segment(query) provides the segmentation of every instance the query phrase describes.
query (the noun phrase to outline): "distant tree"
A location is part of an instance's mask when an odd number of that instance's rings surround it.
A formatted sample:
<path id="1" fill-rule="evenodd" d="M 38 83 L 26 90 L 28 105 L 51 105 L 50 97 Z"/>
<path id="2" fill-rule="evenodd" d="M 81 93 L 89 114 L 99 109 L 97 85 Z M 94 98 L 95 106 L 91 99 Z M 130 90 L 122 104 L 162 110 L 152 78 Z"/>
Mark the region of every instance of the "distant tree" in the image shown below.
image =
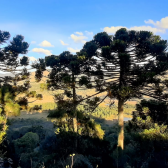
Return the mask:
<path id="1" fill-rule="evenodd" d="M 27 98 L 29 93 L 28 90 L 30 86 L 29 77 L 29 73 L 26 67 L 29 63 L 28 57 L 24 56 L 20 59 L 19 58 L 19 54 L 26 54 L 28 51 L 29 44 L 26 42 L 24 42 L 24 37 L 20 35 L 15 36 L 13 40 L 8 43 L 10 44 L 6 44 L 10 37 L 10 33 L 5 31 L 0 31 L 0 44 L 4 46 L 3 48 L 0 48 L 0 73 L 5 73 L 4 75 L 0 75 L 0 144 L 2 141 L 7 127 L 6 125 L 7 117 L 12 115 L 15 116 L 19 115 L 21 109 L 26 109 L 27 107 L 28 102 Z M 24 93 L 25 95 L 26 96 L 19 97 L 19 95 Z"/>
<path id="2" fill-rule="evenodd" d="M 100 72 L 103 72 L 104 79 L 99 79 L 97 90 L 102 92 L 104 91 L 108 91 L 108 96 L 112 99 L 114 98 L 118 100 L 118 121 L 119 127 L 118 146 L 124 149 L 124 118 L 123 113 L 124 107 L 124 103 L 128 100 L 132 98 L 142 98 L 143 95 L 149 96 L 155 99 L 165 101 L 167 100 L 168 96 L 167 94 L 163 92 L 168 85 L 168 80 L 161 80 L 158 76 L 163 74 L 168 68 L 168 64 L 167 41 L 162 39 L 151 32 L 145 31 L 128 31 L 124 28 L 122 28 L 116 32 L 114 36 L 109 36 L 106 32 L 99 33 L 94 36 L 93 40 L 87 43 L 88 47 L 82 48 L 87 53 L 91 53 L 89 52 L 96 49 L 90 46 L 94 43 L 98 46 L 96 55 L 91 56 L 98 56 L 97 64 L 100 68 L 99 67 Z"/>

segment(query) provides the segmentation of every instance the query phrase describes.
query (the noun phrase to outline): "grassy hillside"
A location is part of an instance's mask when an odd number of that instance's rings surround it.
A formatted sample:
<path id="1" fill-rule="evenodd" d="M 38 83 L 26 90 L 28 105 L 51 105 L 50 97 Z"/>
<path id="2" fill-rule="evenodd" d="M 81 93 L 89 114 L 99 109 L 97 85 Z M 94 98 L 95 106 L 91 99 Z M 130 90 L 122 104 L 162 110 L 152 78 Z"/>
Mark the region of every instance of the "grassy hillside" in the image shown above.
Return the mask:
<path id="1" fill-rule="evenodd" d="M 29 103 L 29 106 L 32 107 L 35 105 L 42 105 L 42 109 L 45 110 L 51 110 L 56 108 L 56 105 L 53 98 L 53 94 L 62 93 L 64 92 L 62 90 L 50 91 L 47 90 L 43 91 L 40 90 L 40 85 L 41 83 L 45 83 L 47 79 L 47 75 L 50 73 L 46 71 L 44 72 L 44 76 L 40 82 L 36 82 L 35 79 L 35 72 L 32 72 L 30 76 L 30 82 L 31 86 L 30 91 L 36 91 L 37 94 L 42 94 L 43 96 L 43 100 L 38 100 L 34 102 L 32 102 L 36 99 L 30 98 L 29 101 L 34 103 Z M 100 117 L 108 119 L 115 118 L 115 117 L 117 114 L 117 100 L 114 100 L 115 102 L 112 109 L 109 109 L 108 105 L 110 104 L 110 99 L 106 97 L 105 101 L 100 104 L 99 108 L 94 111 L 93 115 L 97 116 L 95 117 Z M 124 108 L 125 115 L 126 117 L 132 113 L 135 109 L 135 105 L 141 100 L 138 99 L 132 99 L 131 101 L 127 101 Z M 81 90 L 77 89 L 77 94 L 85 97 L 86 96 L 91 95 L 95 93 L 95 89 L 87 89 Z M 102 97 L 106 95 L 106 93 L 105 92 L 98 95 L 96 96 Z M 168 74 L 161 78 L 164 79 L 168 77 Z M 143 98 L 148 99 L 151 97 L 144 96 Z"/>
<path id="2" fill-rule="evenodd" d="M 56 106 L 56 105 L 53 98 L 53 93 L 63 93 L 63 91 L 62 90 L 58 90 L 54 91 L 55 92 L 44 90 L 46 91 L 41 91 L 40 88 L 40 84 L 45 82 L 47 80 L 47 76 L 49 72 L 45 71 L 44 74 L 44 76 L 40 82 L 36 82 L 34 77 L 35 73 L 36 72 L 32 72 L 30 76 L 30 82 L 31 86 L 30 91 L 36 91 L 37 94 L 43 94 L 43 100 L 38 100 L 32 103 L 29 103 L 29 106 L 32 107 L 35 105 L 42 105 L 42 109 L 45 110 L 51 110 L 55 108 Z M 107 98 L 105 101 L 100 104 L 99 108 L 94 111 L 93 115 L 97 117 L 108 118 L 109 120 L 112 116 L 114 119 L 114 114 L 116 117 L 117 113 L 117 100 L 115 100 L 115 103 L 112 109 L 109 109 L 108 104 L 110 104 L 110 99 Z M 134 99 L 136 100 L 129 101 L 126 103 L 124 111 L 125 111 L 126 116 L 131 114 L 131 112 L 135 110 L 135 105 L 138 100 L 139 99 Z M 84 96 L 91 95 L 95 93 L 95 89 L 79 90 L 77 88 L 77 94 L 80 95 Z M 102 97 L 106 95 L 106 93 L 102 93 L 96 96 Z M 31 102 L 36 99 L 30 97 L 29 102 Z M 113 117 L 112 115 L 113 113 Z"/>

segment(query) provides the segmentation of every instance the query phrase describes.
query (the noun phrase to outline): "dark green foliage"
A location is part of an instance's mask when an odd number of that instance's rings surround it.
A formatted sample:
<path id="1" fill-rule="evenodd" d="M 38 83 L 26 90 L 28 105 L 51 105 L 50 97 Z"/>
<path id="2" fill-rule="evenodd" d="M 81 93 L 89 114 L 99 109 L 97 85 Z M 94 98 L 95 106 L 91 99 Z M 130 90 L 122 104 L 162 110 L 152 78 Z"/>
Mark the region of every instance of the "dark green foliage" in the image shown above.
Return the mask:
<path id="1" fill-rule="evenodd" d="M 73 167 L 74 168 L 80 168 L 78 167 L 83 168 L 93 168 L 93 167 L 87 158 L 88 157 L 84 157 L 84 156 L 80 154 L 76 154 L 75 156 L 74 154 L 73 160 L 73 164 L 74 162 Z M 72 160 L 72 156 L 68 156 L 65 162 L 65 165 L 63 166 L 69 165 L 71 168 Z"/>
<path id="2" fill-rule="evenodd" d="M 31 91 L 26 95 L 30 98 L 32 98 L 36 96 L 36 91 Z"/>
<path id="3" fill-rule="evenodd" d="M 168 120 L 167 115 L 167 104 L 164 102 L 162 102 L 154 100 L 141 100 L 141 102 L 140 103 L 136 105 L 136 110 L 138 111 L 134 111 L 133 116 L 133 118 L 129 123 L 130 128 L 134 130 L 142 130 L 146 129 L 146 132 L 148 134 L 150 133 L 152 137 L 152 132 L 151 133 L 147 131 L 149 129 L 155 129 L 153 130 L 154 132 L 156 131 L 157 133 L 157 130 L 162 129 L 162 131 L 160 132 L 164 133 L 166 128 L 163 128 L 165 127 L 161 124 L 167 124 Z M 161 126 L 158 126 L 159 125 Z"/>
<path id="4" fill-rule="evenodd" d="M 23 66 L 25 66 L 29 64 L 29 61 L 27 57 L 25 56 L 23 56 L 20 61 L 20 64 Z"/>
<path id="5" fill-rule="evenodd" d="M 20 97 L 19 96 L 18 103 L 20 106 L 22 110 L 28 109 L 27 108 L 28 100 L 27 99 L 23 97 L 24 98 Z"/>
<path id="6" fill-rule="evenodd" d="M 94 42 L 95 41 L 90 41 L 92 42 L 86 42 L 85 45 L 84 45 L 82 50 L 81 51 L 82 53 L 86 53 L 87 55 L 87 57 L 91 58 L 92 56 L 96 54 L 96 51 L 98 47 Z"/>
<path id="7" fill-rule="evenodd" d="M 57 135 L 47 136 L 44 132 L 42 127 L 35 127 L 31 128 L 32 132 L 27 133 L 20 138 L 13 141 L 15 150 L 18 156 L 14 156 L 18 162 L 21 158 L 20 166 L 25 167 L 42 167 L 42 161 L 46 167 L 60 167 L 72 164 L 70 154 L 75 154 L 76 163 L 72 167 L 90 167 L 109 168 L 113 167 L 118 168 L 134 167 L 138 168 L 159 166 L 163 167 L 167 167 L 168 132 L 166 124 L 167 124 L 167 107 L 166 103 L 152 100 L 148 101 L 144 100 L 137 106 L 137 112 L 133 114 L 133 119 L 127 125 L 125 122 L 125 149 L 123 152 L 117 145 L 118 126 L 113 126 L 105 135 L 105 140 L 103 139 L 104 133 L 99 124 L 97 124 L 86 115 L 86 112 L 94 110 L 94 107 L 102 100 L 98 97 L 86 101 L 89 106 L 89 111 L 78 110 L 77 105 L 84 100 L 81 96 L 77 96 L 76 91 L 78 84 L 87 88 L 93 87 L 99 92 L 107 91 L 108 93 L 106 97 L 117 98 L 122 105 L 118 108 L 123 108 L 125 102 L 133 97 L 139 98 L 144 94 L 160 100 L 167 100 L 167 95 L 162 93 L 167 86 L 167 81 L 162 81 L 155 76 L 161 74 L 168 69 L 167 41 L 162 39 L 158 36 L 153 35 L 151 32 L 141 31 L 127 31 L 124 27 L 116 32 L 113 38 L 106 33 L 98 33 L 91 42 L 87 42 L 82 49 L 77 55 L 73 55 L 66 51 L 58 56 L 51 55 L 43 59 L 39 59 L 39 63 L 32 65 L 37 69 L 36 74 L 36 80 L 40 81 L 47 66 L 52 68 L 49 78 L 46 85 L 41 85 L 42 90 L 46 89 L 53 90 L 60 89 L 64 90 L 64 94 L 59 94 L 54 96 L 57 103 L 57 109 L 50 112 L 49 117 L 57 117 L 56 130 Z M 26 104 L 26 99 L 19 99 L 18 106 L 11 102 L 16 96 L 11 94 L 13 87 L 5 85 L 1 87 L 1 101 L 9 101 L 5 104 L 12 109 L 19 107 Z M 148 56 L 152 56 L 155 60 L 150 59 L 146 65 L 140 66 L 139 63 L 147 60 Z M 73 127 L 73 120 L 75 116 L 77 119 L 77 132 L 75 133 Z M 100 63 L 93 61 L 92 58 L 96 54 L 101 59 Z M 27 94 L 31 97 L 35 97 L 36 93 L 32 92 Z M 14 40 L 13 46 L 22 39 L 19 35 L 18 42 Z M 109 63 L 115 65 L 111 68 L 106 68 Z M 21 63 L 26 65 L 26 59 L 22 59 Z M 106 109 L 103 110 L 102 116 L 106 116 Z M 42 99 L 42 95 L 37 95 L 36 99 Z M 91 81 L 91 76 L 95 76 L 93 84 Z M 90 66 L 97 70 L 91 70 Z M 97 52 L 98 48 L 102 52 Z M 22 79 L 27 77 L 22 75 Z M 76 80 L 78 76 L 81 80 Z M 106 77 L 110 77 L 110 82 Z M 8 37 L 8 34 L 3 36 Z M 21 48 L 24 48 L 24 43 Z M 23 91 L 25 89 L 19 88 Z"/>
<path id="8" fill-rule="evenodd" d="M 45 66 L 49 66 L 51 69 L 52 67 L 51 71 L 48 76 L 49 79 L 46 84 L 41 85 L 42 90 L 46 89 L 54 91 L 55 90 L 59 89 L 64 90 L 64 94 L 60 94 L 54 95 L 54 98 L 57 105 L 57 109 L 55 114 L 53 113 L 50 114 L 49 117 L 53 116 L 57 116 L 57 118 L 60 114 L 63 116 L 68 115 L 69 119 L 67 120 L 73 120 L 73 128 L 76 133 L 77 129 L 77 121 L 76 123 L 77 117 L 76 119 L 77 115 L 76 109 L 78 105 L 82 102 L 83 102 L 84 98 L 76 93 L 76 88 L 80 88 L 84 89 L 80 86 L 84 86 L 87 88 L 92 88 L 91 79 L 90 75 L 92 75 L 93 74 L 91 69 L 90 66 L 94 65 L 95 61 L 95 60 L 90 58 L 90 54 L 91 55 L 98 49 L 93 41 L 92 45 L 91 43 L 86 43 L 83 50 L 77 53 L 77 55 L 72 55 L 69 51 L 65 51 L 63 52 L 58 56 L 50 55 L 52 56 L 47 56 L 45 59 Z M 39 61 L 39 63 L 33 65 L 33 67 L 37 69 L 36 73 L 38 74 L 38 82 L 42 77 L 42 73 L 45 69 L 43 65 L 43 62 Z M 96 67 L 98 75 L 98 72 L 102 77 L 103 73 L 99 70 L 99 66 Z M 89 51 L 93 47 L 93 51 Z M 90 52 L 88 53 L 86 55 L 86 52 Z"/>
<path id="9" fill-rule="evenodd" d="M 58 56 L 52 55 L 50 56 L 46 56 L 45 58 L 46 66 L 49 66 L 53 68 L 57 63 L 58 65 L 59 57 Z"/>
<path id="10" fill-rule="evenodd" d="M 140 88 L 147 87 L 147 83 L 152 83 L 157 84 L 158 89 L 160 81 L 156 80 L 155 76 L 159 74 L 168 69 L 168 62 L 166 50 L 167 48 L 167 40 L 161 40 L 160 36 L 153 35 L 153 33 L 145 31 L 127 31 L 124 27 L 123 29 L 118 30 L 113 37 L 113 39 L 104 32 L 98 34 L 94 36 L 94 42 L 99 45 L 98 49 L 102 51 L 97 53 L 97 57 L 101 59 L 102 65 L 106 66 L 110 63 L 116 66 L 115 67 L 116 71 L 113 71 L 113 69 L 105 69 L 107 70 L 104 74 L 104 76 L 109 76 L 113 79 L 119 79 L 112 82 L 105 82 L 104 86 L 113 85 L 119 86 L 119 92 L 124 87 L 129 87 L 133 90 L 134 94 L 130 94 L 126 97 L 123 97 L 124 101 L 128 100 L 130 96 L 137 97 L 145 94 L 152 95 L 149 93 L 145 93 L 145 91 L 140 92 Z M 142 67 L 138 65 L 141 62 L 148 58 L 149 55 L 154 58 L 156 58 L 156 63 L 152 60 L 148 60 L 146 64 Z M 162 94 L 156 94 L 157 99 Z M 111 93 L 115 92 L 115 89 L 111 89 Z M 101 65 L 100 71 L 104 69 Z M 119 96 L 116 95 L 116 97 L 122 97 L 121 95 Z M 161 98 L 164 98 L 163 94 Z M 154 87 L 153 90 L 154 92 Z"/>
<path id="11" fill-rule="evenodd" d="M 35 133 L 29 132 L 27 133 L 22 137 L 14 141 L 15 152 L 20 155 L 22 153 L 29 153 L 33 151 L 33 150 L 37 145 L 39 141 L 39 136 Z"/>
<path id="12" fill-rule="evenodd" d="M 120 128 L 118 141 L 120 146 L 124 147 L 123 142 L 124 138 L 123 129 L 123 106 L 126 101 L 132 98 L 141 98 L 143 94 L 149 96 L 158 100 L 166 101 L 168 96 L 168 95 L 162 92 L 167 88 L 164 82 L 157 78 L 157 75 L 161 75 L 164 71 L 168 70 L 168 66 L 167 47 L 168 47 L 167 40 L 163 40 L 158 36 L 154 35 L 152 32 L 144 31 L 130 31 L 125 28 L 121 28 L 116 32 L 112 38 L 107 33 L 103 32 L 98 34 L 94 36 L 94 40 L 87 43 L 93 44 L 89 50 L 94 50 L 93 43 L 98 46 L 97 49 L 96 55 L 99 59 L 93 67 L 98 67 L 96 71 L 100 73 L 93 72 L 98 79 L 95 80 L 95 86 L 96 90 L 101 92 L 108 91 L 110 94 L 109 98 L 116 98 L 118 101 L 118 108 L 119 122 Z M 95 56 L 94 54 L 91 56 Z"/>
<path id="13" fill-rule="evenodd" d="M 16 116 L 19 112 L 19 103 L 18 105 L 16 100 L 15 102 L 16 95 L 22 92 L 23 92 L 29 88 L 29 85 L 25 84 L 23 85 L 25 86 L 17 86 L 17 82 L 20 80 L 23 80 L 28 78 L 29 74 L 25 68 L 24 68 L 22 72 L 17 74 L 15 77 L 0 77 L 0 103 L 1 113 L 5 115 L 10 112 L 14 112 Z M 24 37 L 20 35 L 17 35 L 6 47 L 2 48 L 0 48 L 0 62 L 1 68 L 0 66 L 0 71 L 7 72 L 16 72 L 16 68 L 20 66 L 27 65 L 28 65 L 28 59 L 26 56 L 22 57 L 19 64 L 19 54 L 26 54 L 29 46 L 27 42 L 24 42 Z M 1 44 L 6 43 L 8 39 L 9 41 L 10 36 L 10 32 L 6 32 L 0 31 L 0 38 L 1 38 L 0 42 Z"/>
<path id="14" fill-rule="evenodd" d="M 98 138 L 103 139 L 104 135 L 104 131 L 101 128 L 100 124 L 98 124 L 92 119 L 88 116 L 82 111 L 77 110 L 76 112 L 77 116 L 77 130 L 78 134 L 82 135 L 86 135 L 94 138 Z M 73 123 L 71 117 L 75 114 L 71 112 L 73 111 L 67 111 L 64 109 L 58 109 L 50 111 L 48 117 L 52 119 L 52 118 L 56 119 L 55 125 L 58 129 L 57 130 L 57 134 L 61 131 L 72 131 L 73 129 Z"/>
<path id="15" fill-rule="evenodd" d="M 98 34 L 94 36 L 94 42 L 100 47 L 106 46 L 110 46 L 110 45 L 112 41 L 110 36 L 105 32 L 100 32 L 102 33 L 98 33 Z"/>
<path id="16" fill-rule="evenodd" d="M 29 44 L 28 43 L 24 41 L 24 37 L 21 35 L 16 35 L 12 40 L 8 41 L 10 37 L 10 33 L 8 32 L 0 31 L 0 46 L 3 46 L 4 43 L 8 43 L 2 48 L 0 48 L 0 71 L 2 71 L 10 75 L 8 76 L 1 76 L 0 79 L 0 147 L 3 151 L 0 151 L 0 157 L 8 157 L 10 149 L 9 148 L 13 149 L 12 145 L 8 143 L 5 139 L 6 137 L 6 133 L 9 122 L 7 124 L 7 121 L 8 117 L 13 116 L 17 117 L 20 113 L 20 110 L 26 110 L 28 106 L 28 100 L 26 100 L 30 97 L 34 97 L 35 96 L 35 92 L 28 94 L 28 90 L 30 87 L 29 76 L 30 74 L 26 68 L 26 67 L 29 63 L 28 57 L 24 56 L 21 58 L 19 58 L 19 54 L 26 54 L 28 51 Z M 20 139 L 15 141 L 15 149 L 18 156 L 14 156 L 17 157 L 15 158 L 20 157 L 20 153 L 25 152 L 32 151 L 34 146 L 32 145 L 36 145 L 36 142 L 31 139 L 30 140 L 32 134 L 27 134 L 29 135 L 26 135 Z M 20 134 L 16 130 L 15 134 L 16 132 L 15 138 L 20 138 Z M 33 137 L 37 140 L 38 135 L 36 133 L 37 137 Z M 14 151 L 11 150 L 13 154 Z M 18 96 L 22 95 L 22 97 Z M 39 96 L 40 98 L 41 100 L 41 96 Z"/>
<path id="17" fill-rule="evenodd" d="M 150 116 L 152 119 L 154 123 L 163 124 L 168 124 L 168 108 L 166 103 L 165 102 L 161 102 L 154 100 L 141 100 L 140 104 L 137 104 L 136 107 L 137 112 L 140 116 L 142 119 L 146 119 L 147 116 Z"/>
<path id="18" fill-rule="evenodd" d="M 33 110 L 41 110 L 42 109 L 42 105 L 34 105 Z"/>
<path id="19" fill-rule="evenodd" d="M 106 141 L 98 139 L 85 136 L 76 135 L 75 133 L 71 132 L 59 132 L 61 133 L 57 135 L 58 144 L 58 148 L 57 149 L 62 152 L 60 152 L 60 155 L 68 156 L 70 154 L 75 153 L 79 153 L 83 155 L 88 158 L 91 163 L 93 167 L 96 167 L 98 165 L 103 168 L 103 166 L 111 167 L 111 161 L 108 156 L 109 150 L 109 143 Z M 77 138 L 77 148 L 75 151 L 75 140 Z"/>
<path id="20" fill-rule="evenodd" d="M 5 31 L 1 31 L 0 29 L 0 40 L 2 44 L 5 43 L 6 43 L 6 42 L 10 37 L 10 33 Z"/>

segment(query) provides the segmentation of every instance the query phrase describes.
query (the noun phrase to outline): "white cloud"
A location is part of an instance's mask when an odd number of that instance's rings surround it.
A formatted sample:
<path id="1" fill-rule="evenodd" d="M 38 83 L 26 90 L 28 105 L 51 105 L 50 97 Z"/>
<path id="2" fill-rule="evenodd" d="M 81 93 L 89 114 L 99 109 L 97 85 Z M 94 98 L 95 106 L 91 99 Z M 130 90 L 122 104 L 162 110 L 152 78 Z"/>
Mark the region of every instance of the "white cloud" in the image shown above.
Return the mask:
<path id="1" fill-rule="evenodd" d="M 71 34 L 71 38 L 74 42 L 79 43 L 85 43 L 87 42 L 83 39 L 87 39 L 87 37 L 85 36 L 77 36 L 73 34 Z"/>
<path id="2" fill-rule="evenodd" d="M 129 28 L 127 27 L 117 26 L 115 27 L 116 26 L 108 27 L 104 27 L 106 28 L 102 29 L 108 33 L 112 33 L 113 34 L 118 30 L 121 28 L 127 28 L 129 30 L 134 30 L 139 31 L 141 30 L 150 31 L 154 33 L 165 33 L 166 31 L 167 28 L 168 30 L 168 17 L 164 17 L 166 18 L 163 18 L 159 21 L 154 22 L 154 21 L 150 19 L 146 21 L 147 20 L 143 21 L 147 24 L 151 24 L 155 27 L 152 27 L 147 25 L 139 26 L 134 26 Z"/>
<path id="3" fill-rule="evenodd" d="M 93 32 L 85 31 L 86 35 L 91 36 L 93 36 Z"/>
<path id="4" fill-rule="evenodd" d="M 35 41 L 31 41 L 31 44 L 35 44 L 37 42 Z"/>
<path id="5" fill-rule="evenodd" d="M 165 29 L 161 29 L 149 26 L 136 26 L 128 28 L 123 26 L 124 27 L 120 26 L 115 26 L 117 27 L 106 27 L 103 29 L 105 32 L 114 34 L 115 32 L 121 28 L 125 28 L 129 30 L 133 30 L 140 31 L 140 30 L 149 31 L 156 33 L 165 33 Z"/>
<path id="6" fill-rule="evenodd" d="M 82 36 L 84 34 L 81 32 L 74 32 L 77 34 Z"/>
<path id="7" fill-rule="evenodd" d="M 64 43 L 61 39 L 60 41 L 62 45 L 68 45 L 70 44 L 68 44 Z"/>
<path id="8" fill-rule="evenodd" d="M 51 45 L 51 43 L 45 40 L 43 42 L 39 44 L 40 46 L 45 47 L 53 47 L 55 46 Z"/>
<path id="9" fill-rule="evenodd" d="M 149 19 L 148 21 L 145 20 L 144 22 L 147 24 L 153 24 L 154 25 L 155 24 L 153 20 Z"/>
<path id="10" fill-rule="evenodd" d="M 28 57 L 30 61 L 36 61 L 38 60 L 34 57 Z"/>
<path id="11" fill-rule="evenodd" d="M 40 54 L 51 55 L 53 54 L 48 50 L 41 48 L 35 48 L 31 50 L 34 52 L 36 52 Z"/>
<path id="12" fill-rule="evenodd" d="M 70 47 L 66 48 L 71 52 L 74 53 L 81 51 L 78 49 L 74 49 Z"/>
<path id="13" fill-rule="evenodd" d="M 134 30 L 138 31 L 142 30 L 149 31 L 156 33 L 165 33 L 165 30 L 163 29 L 156 28 L 149 26 L 141 26 L 137 27 L 139 26 L 135 26 L 128 29 L 130 30 Z"/>
<path id="14" fill-rule="evenodd" d="M 164 29 L 168 29 L 168 16 L 164 18 L 163 18 L 159 21 L 154 22 L 154 21 L 150 19 L 147 21 L 144 22 L 147 24 L 151 24 L 157 27 Z"/>
<path id="15" fill-rule="evenodd" d="M 114 27 L 114 26 L 110 27 L 106 27 L 103 29 L 105 32 L 114 34 L 115 32 L 121 28 L 125 28 L 127 27 L 118 26 Z"/>

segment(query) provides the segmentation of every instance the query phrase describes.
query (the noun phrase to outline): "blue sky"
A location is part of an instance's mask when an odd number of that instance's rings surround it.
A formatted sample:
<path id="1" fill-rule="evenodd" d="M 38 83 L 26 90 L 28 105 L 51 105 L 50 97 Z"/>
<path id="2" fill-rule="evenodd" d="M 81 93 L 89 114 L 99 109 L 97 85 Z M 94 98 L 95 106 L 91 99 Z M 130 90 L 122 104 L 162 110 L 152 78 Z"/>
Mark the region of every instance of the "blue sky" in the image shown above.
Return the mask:
<path id="1" fill-rule="evenodd" d="M 125 27 L 128 29 L 153 31 L 155 34 L 159 35 L 164 39 L 168 39 L 168 0 L 140 0 L 89 0 L 40 0 L 0 0 L 1 9 L 0 12 L 0 30 L 11 32 L 11 37 L 21 34 L 25 37 L 25 41 L 30 44 L 29 51 L 26 55 L 30 57 L 33 60 L 44 57 L 51 54 L 58 55 L 65 50 L 74 53 L 82 48 L 86 41 L 90 41 L 94 35 L 100 32 L 105 31 L 110 34 L 114 34 L 116 30 L 121 27 Z"/>

